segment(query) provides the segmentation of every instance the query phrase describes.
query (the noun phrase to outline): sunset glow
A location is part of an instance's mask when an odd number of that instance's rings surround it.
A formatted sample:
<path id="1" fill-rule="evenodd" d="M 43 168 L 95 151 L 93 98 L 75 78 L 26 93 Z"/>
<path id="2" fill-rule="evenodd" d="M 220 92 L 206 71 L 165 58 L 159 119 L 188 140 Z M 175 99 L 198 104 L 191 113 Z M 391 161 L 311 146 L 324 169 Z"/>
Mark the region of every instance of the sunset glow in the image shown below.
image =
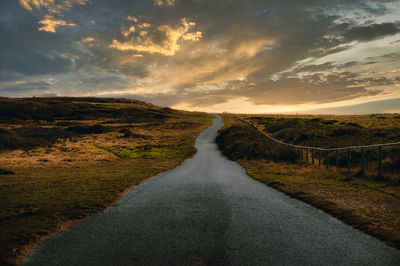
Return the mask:
<path id="1" fill-rule="evenodd" d="M 400 70 L 400 1 L 251 1 L 163 0 L 144 1 L 66 0 L 7 0 L 0 3 L 1 62 L 0 67 L 0 96 L 9 97 L 53 96 L 87 96 L 136 98 L 163 106 L 213 112 L 268 113 L 351 113 L 400 112 Z M 350 106 L 363 105 L 357 110 Z"/>

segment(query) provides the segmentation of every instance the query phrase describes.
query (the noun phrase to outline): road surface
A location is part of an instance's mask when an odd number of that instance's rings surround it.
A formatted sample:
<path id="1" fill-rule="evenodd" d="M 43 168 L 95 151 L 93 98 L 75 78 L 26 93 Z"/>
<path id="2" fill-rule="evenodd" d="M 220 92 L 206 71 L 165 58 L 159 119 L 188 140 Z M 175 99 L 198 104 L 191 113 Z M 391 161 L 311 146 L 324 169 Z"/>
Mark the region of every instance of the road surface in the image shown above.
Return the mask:
<path id="1" fill-rule="evenodd" d="M 232 265 L 400 265 L 400 253 L 382 242 L 348 226 L 318 210 L 272 189 L 250 178 L 240 166 L 222 156 L 214 142 L 218 130 L 222 125 L 221 117 L 217 116 L 212 126 L 201 133 L 196 142 L 197 154 L 179 167 L 156 177 L 131 190 L 118 204 L 72 228 L 44 242 L 27 257 L 24 265 Z"/>

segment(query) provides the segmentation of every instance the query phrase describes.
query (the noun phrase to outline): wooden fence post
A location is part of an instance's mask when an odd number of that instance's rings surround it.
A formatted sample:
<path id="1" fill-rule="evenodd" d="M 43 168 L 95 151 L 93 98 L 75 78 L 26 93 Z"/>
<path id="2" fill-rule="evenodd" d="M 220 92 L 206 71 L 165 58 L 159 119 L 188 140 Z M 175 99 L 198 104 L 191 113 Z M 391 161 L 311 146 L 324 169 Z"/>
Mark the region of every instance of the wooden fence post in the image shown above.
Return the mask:
<path id="1" fill-rule="evenodd" d="M 308 148 L 305 149 L 306 153 L 306 161 L 308 164 L 309 160 L 309 156 L 308 152 L 309 154 Z"/>
<path id="2" fill-rule="evenodd" d="M 329 152 L 327 149 L 326 154 L 326 169 L 329 169 Z"/>
<path id="3" fill-rule="evenodd" d="M 336 167 L 338 170 L 340 165 L 339 164 L 339 151 L 337 148 L 336 153 Z"/>
<path id="4" fill-rule="evenodd" d="M 363 147 L 362 150 L 362 175 L 365 175 L 366 173 L 366 162 L 365 151 L 365 147 Z"/>
<path id="5" fill-rule="evenodd" d="M 315 156 L 315 151 L 316 150 L 312 149 L 312 163 L 314 166 Z"/>
<path id="6" fill-rule="evenodd" d="M 350 173 L 351 169 L 351 151 L 348 147 L 347 152 L 347 161 L 348 173 Z"/>
<path id="7" fill-rule="evenodd" d="M 382 146 L 379 146 L 378 151 L 378 178 L 381 178 L 382 176 Z"/>
<path id="8" fill-rule="evenodd" d="M 321 150 L 319 150 L 319 166 L 321 166 Z"/>

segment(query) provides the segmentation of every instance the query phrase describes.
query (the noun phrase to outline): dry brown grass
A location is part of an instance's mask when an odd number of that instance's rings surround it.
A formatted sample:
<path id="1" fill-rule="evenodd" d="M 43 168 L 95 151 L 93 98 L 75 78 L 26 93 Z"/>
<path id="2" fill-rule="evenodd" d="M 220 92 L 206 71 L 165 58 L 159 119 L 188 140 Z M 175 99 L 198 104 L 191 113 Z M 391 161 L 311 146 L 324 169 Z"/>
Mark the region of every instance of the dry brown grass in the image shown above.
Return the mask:
<path id="1" fill-rule="evenodd" d="M 176 146 L 191 134 L 194 128 L 202 127 L 204 124 L 208 124 L 206 120 L 196 119 L 169 118 L 162 122 L 148 122 L 108 124 L 109 120 L 100 120 L 84 121 L 86 125 L 96 125 L 94 124 L 106 125 L 116 129 L 112 132 L 100 134 L 92 134 L 80 136 L 69 139 L 61 139 L 56 143 L 50 147 L 39 147 L 28 151 L 18 150 L 4 151 L 0 153 L 0 167 L 11 169 L 19 167 L 25 167 L 42 168 L 62 165 L 65 167 L 85 166 L 110 162 L 117 159 L 115 155 L 100 147 L 113 147 L 118 146 L 122 147 L 133 148 L 146 145 L 151 146 Z M 124 137 L 124 133 L 117 132 L 123 128 L 137 135 L 132 137 Z M 10 126 L 0 124 L 0 127 L 6 128 L 10 128 Z M 77 121 L 66 121 L 72 123 Z"/>
<path id="2" fill-rule="evenodd" d="M 394 186 L 387 183 L 351 177 L 347 177 L 341 173 L 320 169 L 316 166 L 304 165 L 295 165 L 287 163 L 279 163 L 269 162 L 262 160 L 240 160 L 239 162 L 247 171 L 249 175 L 293 197 L 297 198 L 321 209 L 344 221 L 349 224 L 383 240 L 400 250 L 400 186 Z"/>

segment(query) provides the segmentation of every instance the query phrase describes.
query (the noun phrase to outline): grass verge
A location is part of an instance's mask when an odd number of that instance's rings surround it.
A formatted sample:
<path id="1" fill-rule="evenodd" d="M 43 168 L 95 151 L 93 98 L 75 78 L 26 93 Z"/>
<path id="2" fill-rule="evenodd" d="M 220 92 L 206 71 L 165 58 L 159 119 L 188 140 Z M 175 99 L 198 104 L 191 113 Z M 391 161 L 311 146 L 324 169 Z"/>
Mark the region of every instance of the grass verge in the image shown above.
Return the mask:
<path id="1" fill-rule="evenodd" d="M 84 117 L 88 120 L 75 120 L 68 108 L 63 114 L 64 118 L 50 121 L 35 121 L 28 117 L 24 120 L 17 119 L 12 116 L 6 117 L 0 123 L 6 137 L 10 135 L 23 139 L 17 149 L 10 145 L 5 149 L 0 149 L 0 265 L 19 265 L 27 253 L 42 240 L 79 222 L 83 219 L 101 211 L 119 200 L 121 196 L 131 188 L 162 172 L 176 167 L 196 152 L 194 145 L 197 135 L 211 124 L 211 120 L 206 119 L 186 118 L 154 117 L 152 113 L 131 108 L 129 103 L 122 102 L 110 103 L 105 107 L 101 102 L 100 107 L 84 103 L 94 117 Z M 120 116 L 108 117 L 110 108 L 132 112 L 129 117 Z M 46 128 L 57 128 L 50 132 L 52 137 L 50 142 L 42 143 L 41 137 L 49 132 Z M 36 131 L 22 134 L 18 129 L 33 125 Z M 48 99 L 40 99 L 35 104 L 53 108 Z M 82 108 L 80 103 L 71 102 L 69 109 Z M 21 102 L 21 109 L 28 108 L 31 103 Z M 0 109 L 8 109 L 8 105 L 0 102 Z M 143 105 L 152 110 L 161 111 L 154 106 Z M 71 126 L 80 125 L 67 134 Z M 29 114 L 21 111 L 16 117 Z M 168 112 L 182 114 L 169 108 Z M 18 100 L 5 99 L 6 103 Z M 106 118 L 98 117 L 105 112 Z M 133 112 L 140 112 L 139 117 Z M 58 98 L 53 101 L 62 101 Z"/>
<path id="2" fill-rule="evenodd" d="M 254 137 L 248 136 L 225 134 L 235 127 L 246 127 L 242 124 L 238 123 L 228 116 L 224 116 L 225 127 L 221 131 L 217 140 L 220 148 L 229 158 L 236 161 L 243 166 L 251 177 L 292 197 L 299 199 L 328 213 L 352 226 L 370 234 L 384 241 L 395 248 L 400 249 L 400 187 L 398 183 L 371 180 L 359 178 L 355 175 L 348 175 L 341 171 L 328 171 L 317 166 L 302 163 L 294 164 L 275 159 L 268 153 L 254 153 L 244 152 L 240 154 L 233 151 L 232 147 L 240 144 L 243 150 L 252 150 L 260 140 Z M 237 131 L 242 133 L 255 134 L 253 132 L 244 129 Z M 221 139 L 225 136 L 230 138 L 226 140 Z M 243 137 L 249 141 L 242 141 Z"/>
<path id="3" fill-rule="evenodd" d="M 187 158 L 194 154 L 194 138 L 190 138 L 190 140 L 180 146 L 180 151 L 174 153 L 169 149 L 150 148 L 151 151 L 157 150 L 156 154 L 149 153 L 145 156 L 136 156 L 119 158 L 105 164 L 75 167 L 17 168 L 14 175 L 0 175 L 0 202 L 1 206 L 0 217 L 1 232 L 0 237 L 0 264 L 20 264 L 23 257 L 29 250 L 26 245 L 32 247 L 45 236 L 60 229 L 65 222 L 84 218 L 101 211 L 118 199 L 125 190 L 139 184 L 148 178 L 179 165 Z M 203 130 L 204 126 L 194 130 L 193 135 L 197 134 Z"/>

